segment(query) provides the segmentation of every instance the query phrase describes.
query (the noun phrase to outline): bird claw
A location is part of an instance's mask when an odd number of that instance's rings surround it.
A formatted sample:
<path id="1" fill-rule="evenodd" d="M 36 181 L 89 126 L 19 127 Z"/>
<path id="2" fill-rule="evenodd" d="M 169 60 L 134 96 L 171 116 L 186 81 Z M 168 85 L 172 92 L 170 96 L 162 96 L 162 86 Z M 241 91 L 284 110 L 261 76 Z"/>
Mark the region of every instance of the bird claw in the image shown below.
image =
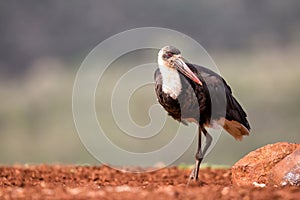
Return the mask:
<path id="1" fill-rule="evenodd" d="M 190 175 L 186 186 L 188 187 L 192 180 L 193 181 L 197 181 L 198 177 L 197 178 L 197 173 L 196 168 L 194 168 L 191 173 Z"/>

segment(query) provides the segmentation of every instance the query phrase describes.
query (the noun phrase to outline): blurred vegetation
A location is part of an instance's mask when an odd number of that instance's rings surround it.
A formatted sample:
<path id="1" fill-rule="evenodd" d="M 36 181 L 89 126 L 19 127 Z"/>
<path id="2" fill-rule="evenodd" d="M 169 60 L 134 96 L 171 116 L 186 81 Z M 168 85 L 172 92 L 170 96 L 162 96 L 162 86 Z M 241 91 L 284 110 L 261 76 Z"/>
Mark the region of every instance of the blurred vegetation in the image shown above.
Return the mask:
<path id="1" fill-rule="evenodd" d="M 100 42 L 110 36 L 126 29 L 143 26 L 160 26 L 178 30 L 198 40 L 209 52 L 224 77 L 232 88 L 235 96 L 240 100 L 247 111 L 252 128 L 251 135 L 241 142 L 237 142 L 227 134 L 222 134 L 217 144 L 205 161 L 210 163 L 230 165 L 249 152 L 263 145 L 280 141 L 300 142 L 299 126 L 300 118 L 299 110 L 300 104 L 300 94 L 298 86 L 300 70 L 299 64 L 300 46 L 300 1 L 240 1 L 230 0 L 222 2 L 214 1 L 199 2 L 195 1 L 147 1 L 143 3 L 139 1 L 72 1 L 72 5 L 65 1 L 38 1 L 30 0 L 25 2 L 13 1 L 0 1 L 0 73 L 0 160 L 0 164 L 53 162 L 72 163 L 99 163 L 85 149 L 81 143 L 75 129 L 72 113 L 72 92 L 74 79 L 81 62 L 89 51 Z M 117 63 L 105 74 L 106 86 L 100 95 L 97 90 L 97 114 L 105 128 L 111 133 L 111 139 L 123 147 L 141 152 L 160 147 L 172 137 L 172 130 L 177 129 L 178 123 L 169 118 L 163 136 L 158 138 L 159 142 L 137 144 L 127 139 L 120 139 L 120 132 L 111 119 L 109 107 L 109 97 L 100 102 L 101 96 L 108 97 L 110 90 L 118 77 L 136 63 L 127 61 L 126 66 Z M 130 109 L 133 119 L 142 125 L 148 123 L 148 109 L 155 101 L 154 89 L 150 86 L 141 89 L 146 91 L 147 96 L 141 91 L 137 91 L 132 100 Z M 196 146 L 194 144 L 176 163 L 193 163 Z M 153 60 L 156 60 L 155 52 L 149 52 Z M 107 117 L 101 117 L 101 113 L 107 113 Z"/>

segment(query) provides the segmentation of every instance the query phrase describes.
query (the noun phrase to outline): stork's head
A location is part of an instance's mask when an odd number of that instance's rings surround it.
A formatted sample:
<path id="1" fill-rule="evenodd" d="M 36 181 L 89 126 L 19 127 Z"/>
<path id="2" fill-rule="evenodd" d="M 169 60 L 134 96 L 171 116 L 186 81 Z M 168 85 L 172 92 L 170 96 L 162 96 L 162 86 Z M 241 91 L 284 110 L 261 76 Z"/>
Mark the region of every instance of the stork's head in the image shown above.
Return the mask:
<path id="1" fill-rule="evenodd" d="M 183 60 L 181 53 L 176 47 L 170 46 L 165 46 L 159 51 L 158 56 L 158 63 L 160 67 L 167 67 L 167 68 L 176 70 L 183 74 L 190 79 L 196 83 L 200 85 L 202 85 L 202 83 L 199 79 L 191 70 L 186 64 Z"/>

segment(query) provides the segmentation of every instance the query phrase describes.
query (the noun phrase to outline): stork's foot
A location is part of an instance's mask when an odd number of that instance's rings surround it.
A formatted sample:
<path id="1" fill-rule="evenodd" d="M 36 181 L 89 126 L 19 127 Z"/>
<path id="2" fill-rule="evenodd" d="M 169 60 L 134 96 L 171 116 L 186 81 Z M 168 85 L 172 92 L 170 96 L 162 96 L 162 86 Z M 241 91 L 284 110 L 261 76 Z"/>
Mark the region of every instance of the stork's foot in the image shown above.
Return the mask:
<path id="1" fill-rule="evenodd" d="M 199 181 L 198 175 L 199 171 L 199 169 L 197 173 L 197 169 L 195 168 L 194 168 L 191 173 L 190 175 L 187 183 L 186 186 L 187 187 L 191 185 L 192 186 L 200 186 L 207 185 L 207 183 L 200 180 Z"/>
<path id="2" fill-rule="evenodd" d="M 187 186 L 189 185 L 191 181 L 197 181 L 198 179 L 199 170 L 200 166 L 201 160 L 196 160 L 195 166 L 193 170 L 192 170 L 188 180 Z"/>
<path id="3" fill-rule="evenodd" d="M 192 181 L 196 181 L 198 178 L 196 174 L 196 168 L 194 168 L 191 173 L 190 175 L 186 186 L 189 186 L 191 182 Z"/>
<path id="4" fill-rule="evenodd" d="M 193 180 L 197 181 L 198 179 L 198 171 L 196 166 L 191 172 L 189 177 L 189 181 Z"/>

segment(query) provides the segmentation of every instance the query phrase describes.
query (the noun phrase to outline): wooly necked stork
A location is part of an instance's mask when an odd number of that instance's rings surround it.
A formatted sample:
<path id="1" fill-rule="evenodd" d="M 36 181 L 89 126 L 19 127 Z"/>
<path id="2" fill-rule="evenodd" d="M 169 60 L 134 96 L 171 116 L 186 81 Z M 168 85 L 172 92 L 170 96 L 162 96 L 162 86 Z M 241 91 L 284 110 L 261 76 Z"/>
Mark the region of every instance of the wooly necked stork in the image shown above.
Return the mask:
<path id="1" fill-rule="evenodd" d="M 198 179 L 199 168 L 205 154 L 211 143 L 212 139 L 211 135 L 207 132 L 206 127 L 222 127 L 237 140 L 241 140 L 245 135 L 249 135 L 250 126 L 247 120 L 247 115 L 237 100 L 233 97 L 231 89 L 221 76 L 207 68 L 193 64 L 187 63 L 182 57 L 180 52 L 176 47 L 170 46 L 165 46 L 158 52 L 158 63 L 159 67 L 155 72 L 155 88 L 158 101 L 168 113 L 172 117 L 182 123 L 187 124 L 187 122 L 194 122 L 198 124 L 198 147 L 196 155 L 196 161 L 195 166 L 190 176 L 189 181 Z M 202 151 L 201 144 L 201 132 L 206 138 L 206 144 Z"/>

